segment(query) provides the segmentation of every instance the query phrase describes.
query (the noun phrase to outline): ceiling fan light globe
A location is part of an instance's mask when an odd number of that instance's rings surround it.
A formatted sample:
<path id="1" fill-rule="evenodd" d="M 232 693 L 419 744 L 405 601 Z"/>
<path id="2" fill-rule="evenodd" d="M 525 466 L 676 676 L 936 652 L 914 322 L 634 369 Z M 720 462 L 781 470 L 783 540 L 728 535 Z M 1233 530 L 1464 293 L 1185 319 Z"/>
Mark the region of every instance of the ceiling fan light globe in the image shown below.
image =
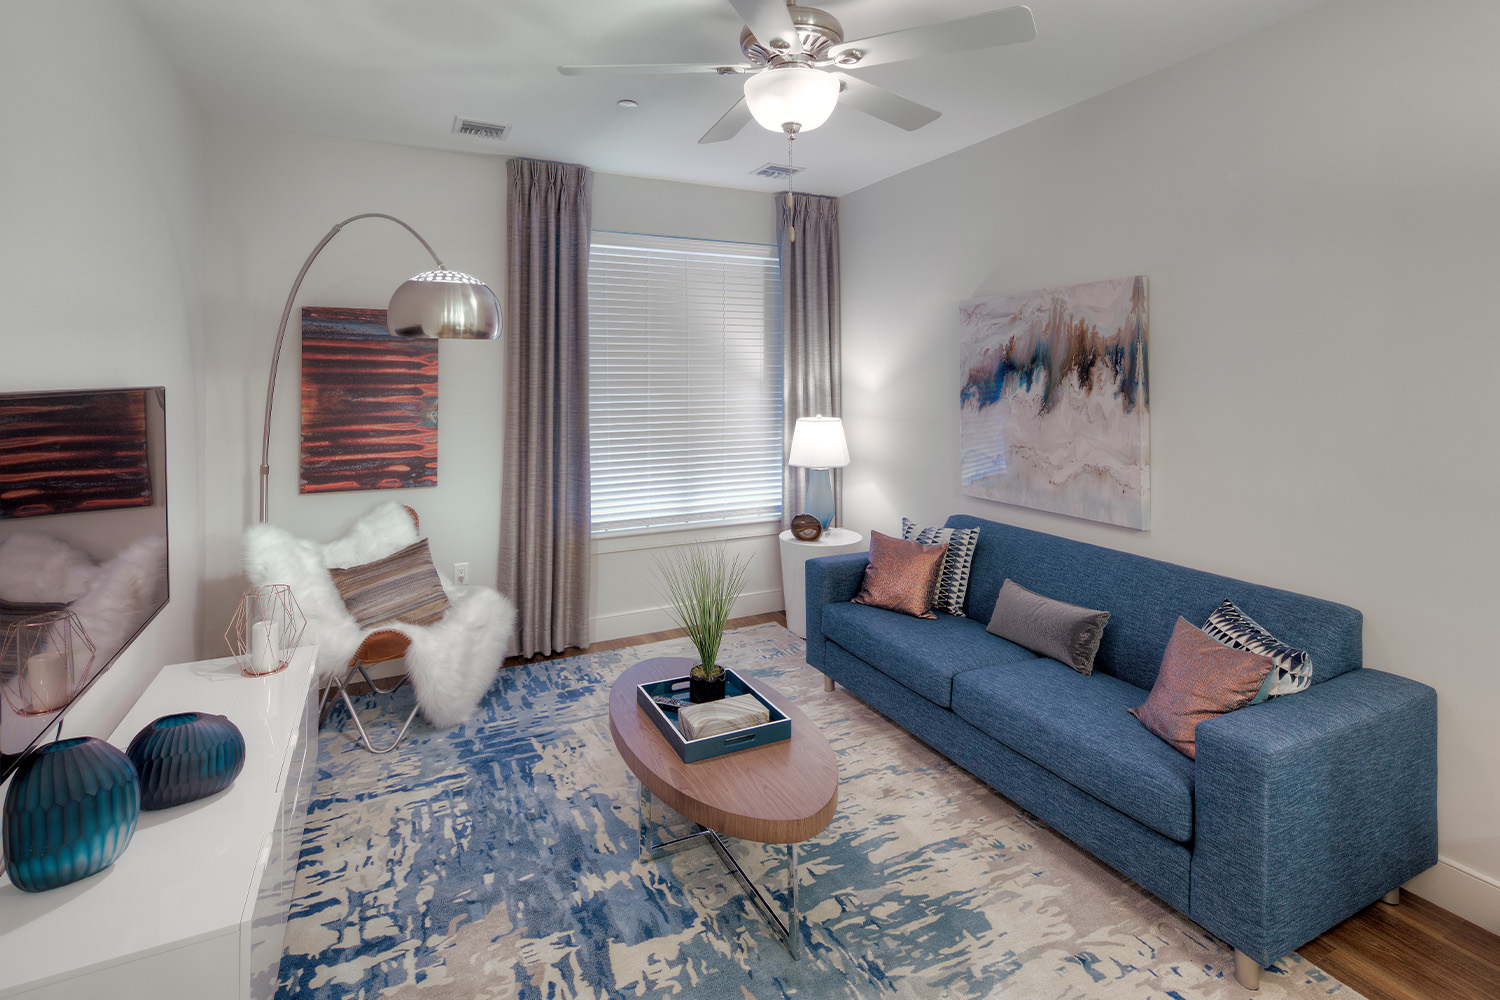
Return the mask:
<path id="1" fill-rule="evenodd" d="M 487 285 L 466 274 L 445 270 L 434 270 L 417 275 L 399 286 L 390 301 L 387 312 L 388 331 L 397 337 L 493 340 L 500 336 L 501 312 L 497 298 Z"/>
<path id="2" fill-rule="evenodd" d="M 752 115 L 761 126 L 773 132 L 784 132 L 788 124 L 796 124 L 802 132 L 812 129 L 826 122 L 837 104 L 840 88 L 838 79 L 822 71 L 801 65 L 792 65 L 769 69 L 749 77 L 745 84 L 745 101 Z"/>

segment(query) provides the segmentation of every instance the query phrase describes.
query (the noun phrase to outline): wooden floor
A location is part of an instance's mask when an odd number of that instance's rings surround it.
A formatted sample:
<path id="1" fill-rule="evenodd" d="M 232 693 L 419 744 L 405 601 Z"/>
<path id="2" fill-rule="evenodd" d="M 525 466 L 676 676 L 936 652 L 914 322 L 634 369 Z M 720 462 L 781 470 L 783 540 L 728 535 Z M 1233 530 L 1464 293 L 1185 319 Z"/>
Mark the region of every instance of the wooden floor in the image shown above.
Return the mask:
<path id="1" fill-rule="evenodd" d="M 679 628 L 642 635 L 594 643 L 586 649 L 571 648 L 560 653 L 529 658 L 509 658 L 503 663 L 506 667 L 527 663 L 543 662 L 577 655 L 618 649 L 682 637 L 686 633 Z M 731 629 L 770 623 L 776 623 L 786 627 L 785 613 L 779 611 L 733 619 L 726 626 Z"/>
<path id="2" fill-rule="evenodd" d="M 1400 905 L 1376 903 L 1298 950 L 1302 956 L 1371 1000 L 1497 1000 L 1500 996 L 1500 938 L 1412 893 L 1403 893 Z M 506 666 L 628 647 L 682 636 L 681 629 L 592 644 L 589 648 L 529 660 L 507 659 Z M 774 622 L 786 626 L 784 613 L 776 612 L 732 620 L 728 627 L 735 628 Z"/>
<path id="3" fill-rule="evenodd" d="M 1494 1000 L 1500 996 L 1500 938 L 1412 893 L 1402 892 L 1401 904 L 1393 906 L 1378 902 L 1299 949 L 1301 955 L 1372 1000 Z"/>

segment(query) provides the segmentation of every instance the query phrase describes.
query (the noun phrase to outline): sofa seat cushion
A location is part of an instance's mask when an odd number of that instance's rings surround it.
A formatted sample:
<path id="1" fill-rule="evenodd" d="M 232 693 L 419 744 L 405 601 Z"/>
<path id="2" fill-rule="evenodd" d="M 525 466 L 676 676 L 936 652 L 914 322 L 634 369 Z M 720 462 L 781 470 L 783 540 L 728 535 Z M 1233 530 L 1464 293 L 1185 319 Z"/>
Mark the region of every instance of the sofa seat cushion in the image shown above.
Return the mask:
<path id="1" fill-rule="evenodd" d="M 982 622 L 938 612 L 933 619 L 920 619 L 874 607 L 849 603 L 827 604 L 822 611 L 822 635 L 938 707 L 951 708 L 954 676 L 982 667 L 1037 659 L 1033 652 L 987 632 Z M 1125 716 L 1132 724 L 1139 725 L 1133 717 Z"/>
<path id="2" fill-rule="evenodd" d="M 1148 731 L 1127 709 L 1143 704 L 1148 692 L 1107 674 L 1084 675 L 1055 660 L 1042 659 L 972 670 L 953 679 L 953 709 L 960 718 L 1069 783 L 1146 826 L 1180 843 L 1192 840 L 1194 762 Z"/>

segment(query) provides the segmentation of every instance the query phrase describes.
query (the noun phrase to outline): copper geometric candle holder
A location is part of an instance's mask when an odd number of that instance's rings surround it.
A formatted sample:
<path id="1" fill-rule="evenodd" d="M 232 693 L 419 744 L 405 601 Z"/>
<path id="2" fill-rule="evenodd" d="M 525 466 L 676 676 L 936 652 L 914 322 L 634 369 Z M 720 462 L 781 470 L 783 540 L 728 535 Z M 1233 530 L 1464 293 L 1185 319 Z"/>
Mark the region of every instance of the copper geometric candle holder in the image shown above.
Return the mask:
<path id="1" fill-rule="evenodd" d="M 23 716 L 36 716 L 54 713 L 65 707 L 86 682 L 92 669 L 96 650 L 75 613 L 63 610 L 43 613 L 22 621 L 7 629 L 0 646 L 0 661 L 14 677 L 3 686 L 4 696 L 13 711 Z"/>
<path id="2" fill-rule="evenodd" d="M 261 676 L 278 672 L 287 666 L 300 643 L 307 621 L 288 585 L 257 586 L 245 591 L 224 636 L 244 676 Z"/>

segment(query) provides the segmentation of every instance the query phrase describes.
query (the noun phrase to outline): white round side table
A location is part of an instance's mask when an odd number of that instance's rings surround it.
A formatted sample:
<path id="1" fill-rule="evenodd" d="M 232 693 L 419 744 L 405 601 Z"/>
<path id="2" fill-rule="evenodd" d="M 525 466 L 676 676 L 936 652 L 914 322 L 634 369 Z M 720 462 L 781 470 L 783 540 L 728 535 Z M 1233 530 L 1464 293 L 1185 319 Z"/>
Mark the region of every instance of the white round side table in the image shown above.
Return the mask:
<path id="1" fill-rule="evenodd" d="M 826 531 L 815 541 L 802 541 L 795 538 L 789 529 L 779 534 L 784 598 L 788 629 L 801 638 L 806 638 L 806 592 L 805 563 L 810 558 L 864 550 L 863 534 L 844 528 L 836 527 Z"/>

